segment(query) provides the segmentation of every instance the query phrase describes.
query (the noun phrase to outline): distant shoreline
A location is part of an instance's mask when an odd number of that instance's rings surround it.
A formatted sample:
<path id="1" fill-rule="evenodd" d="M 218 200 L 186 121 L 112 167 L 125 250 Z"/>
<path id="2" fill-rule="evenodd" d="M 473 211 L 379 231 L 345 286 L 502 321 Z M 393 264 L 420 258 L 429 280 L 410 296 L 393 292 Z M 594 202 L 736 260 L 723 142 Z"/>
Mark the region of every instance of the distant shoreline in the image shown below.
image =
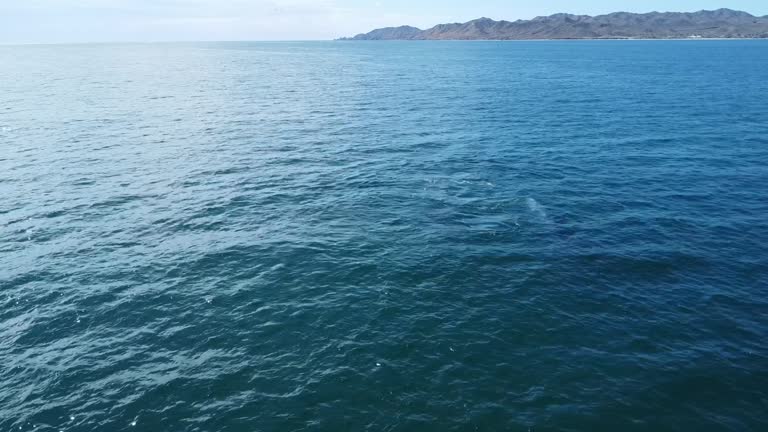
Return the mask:
<path id="1" fill-rule="evenodd" d="M 341 42 L 431 42 L 567 42 L 590 41 L 704 41 L 768 41 L 768 38 L 577 38 L 525 39 L 445 39 L 423 40 L 357 40 L 340 38 L 340 39 L 296 40 L 269 41 L 255 40 L 209 41 L 122 41 L 96 42 L 77 42 L 55 43 L 40 42 L 30 43 L 0 43 L 0 48 L 23 47 L 68 46 L 122 45 L 140 45 L 205 44 L 250 43 L 280 44 L 287 43 L 318 43 Z"/>
<path id="2" fill-rule="evenodd" d="M 559 38 L 537 39 L 404 39 L 376 40 L 356 39 L 346 38 L 334 39 L 333 42 L 425 42 L 540 42 L 563 41 L 742 41 L 747 40 L 768 41 L 768 37 L 761 37 L 757 38 Z M 305 41 L 309 43 L 314 41 Z"/>
<path id="3" fill-rule="evenodd" d="M 716 10 L 704 10 L 696 12 L 660 12 L 638 13 L 618 12 L 595 16 L 561 13 L 533 18 L 529 20 L 499 21 L 484 17 L 462 23 L 439 24 L 427 29 L 423 29 L 407 25 L 381 28 L 341 40 L 682 40 L 763 39 L 768 38 L 768 16 L 755 16 L 746 12 L 723 8 Z"/>

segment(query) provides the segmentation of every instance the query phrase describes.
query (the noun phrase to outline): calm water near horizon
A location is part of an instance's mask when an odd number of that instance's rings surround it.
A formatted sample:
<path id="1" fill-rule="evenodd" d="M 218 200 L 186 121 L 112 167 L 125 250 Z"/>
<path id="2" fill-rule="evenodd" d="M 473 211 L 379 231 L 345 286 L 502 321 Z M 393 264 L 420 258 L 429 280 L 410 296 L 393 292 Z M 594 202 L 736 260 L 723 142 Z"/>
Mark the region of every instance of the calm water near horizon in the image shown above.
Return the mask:
<path id="1" fill-rule="evenodd" d="M 184 431 L 193 432 L 288 431 L 767 431 L 768 420 L 768 41 L 555 41 L 549 42 L 355 42 L 144 44 L 0 47 L 0 431 Z"/>

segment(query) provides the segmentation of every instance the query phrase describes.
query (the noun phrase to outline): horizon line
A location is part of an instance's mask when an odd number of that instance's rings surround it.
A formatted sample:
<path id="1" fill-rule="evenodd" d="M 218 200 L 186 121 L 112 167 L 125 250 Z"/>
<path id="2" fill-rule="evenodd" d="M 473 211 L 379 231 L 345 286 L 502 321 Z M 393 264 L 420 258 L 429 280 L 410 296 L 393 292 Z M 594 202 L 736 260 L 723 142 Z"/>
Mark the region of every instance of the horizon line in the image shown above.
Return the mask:
<path id="1" fill-rule="evenodd" d="M 647 41 L 651 42 L 676 41 L 738 41 L 753 40 L 768 41 L 768 38 L 686 38 L 617 38 L 561 38 L 539 39 L 456 39 L 392 40 L 345 40 L 341 39 L 267 40 L 248 39 L 240 40 L 178 40 L 156 41 L 108 41 L 86 42 L 68 42 L 0 43 L 0 47 L 34 47 L 57 46 L 106 45 L 131 45 L 196 44 L 261 43 L 321 43 L 325 42 L 336 43 L 410 43 L 466 43 L 489 42 L 501 43 L 520 42 L 526 43 L 555 42 L 636 42 Z"/>
<path id="2" fill-rule="evenodd" d="M 338 36 L 330 39 L 252 39 L 218 40 L 211 39 L 153 40 L 142 41 L 138 40 L 114 40 L 92 41 L 60 41 L 30 42 L 0 42 L 0 46 L 31 46 L 54 45 L 84 45 L 107 44 L 151 44 L 174 43 L 223 43 L 256 42 L 262 43 L 273 42 L 279 43 L 294 42 L 313 42 L 336 41 L 353 38 L 355 36 Z M 556 12 L 549 15 L 539 15 L 525 19 L 521 18 L 513 20 L 488 18 L 487 16 L 481 16 L 465 22 L 439 23 L 423 28 L 405 24 L 380 27 L 368 31 L 406 27 L 412 27 L 421 31 L 425 31 L 440 25 L 449 24 L 464 24 L 475 21 L 487 19 L 497 22 L 508 22 L 513 23 L 523 21 L 531 21 L 538 18 L 560 15 L 567 15 L 581 17 L 598 17 L 622 13 L 638 15 L 645 15 L 657 13 L 673 13 L 688 14 L 706 12 L 714 12 L 723 10 L 746 13 L 756 18 L 763 18 L 768 19 L 768 15 L 757 15 L 747 11 L 724 7 L 715 9 L 702 9 L 690 11 L 664 11 L 654 10 L 646 12 L 629 12 L 620 10 L 612 12 L 595 14 L 584 14 L 569 12 Z M 587 38 L 583 39 L 540 39 L 543 40 L 642 40 L 633 38 L 595 39 Z M 725 39 L 760 39 L 758 38 L 720 38 Z M 516 41 L 533 40 L 537 39 L 521 39 Z M 368 34 L 364 32 L 356 35 Z M 676 39 L 663 39 L 667 41 Z"/>

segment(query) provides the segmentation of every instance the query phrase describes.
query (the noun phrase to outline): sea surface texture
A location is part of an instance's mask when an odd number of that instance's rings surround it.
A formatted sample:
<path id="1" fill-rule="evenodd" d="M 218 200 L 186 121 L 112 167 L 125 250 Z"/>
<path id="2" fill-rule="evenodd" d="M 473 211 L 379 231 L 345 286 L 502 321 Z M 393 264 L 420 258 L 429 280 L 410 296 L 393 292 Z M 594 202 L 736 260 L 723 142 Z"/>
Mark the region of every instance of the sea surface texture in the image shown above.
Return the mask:
<path id="1" fill-rule="evenodd" d="M 768 41 L 572 41 L 568 42 L 373 42 L 160 44 L 0 47 L 0 431 L 70 432 L 475 431 L 768 431 Z"/>

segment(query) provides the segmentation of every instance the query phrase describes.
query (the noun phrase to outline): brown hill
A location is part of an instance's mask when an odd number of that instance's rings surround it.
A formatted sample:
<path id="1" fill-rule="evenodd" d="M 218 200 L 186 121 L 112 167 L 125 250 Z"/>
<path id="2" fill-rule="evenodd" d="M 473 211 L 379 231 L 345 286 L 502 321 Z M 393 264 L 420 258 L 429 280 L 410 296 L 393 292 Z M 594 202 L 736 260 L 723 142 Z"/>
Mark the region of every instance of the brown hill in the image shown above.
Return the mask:
<path id="1" fill-rule="evenodd" d="M 658 12 L 640 14 L 620 12 L 597 16 L 559 14 L 527 20 L 509 21 L 497 21 L 487 18 L 482 18 L 465 23 L 441 24 L 426 30 L 406 26 L 402 27 L 378 29 L 368 33 L 355 36 L 350 40 L 518 40 L 541 39 L 614 39 L 637 38 L 662 39 L 691 38 L 768 38 L 768 17 L 757 17 L 745 12 L 728 9 L 720 9 L 713 11 L 701 11 L 692 13 Z"/>

